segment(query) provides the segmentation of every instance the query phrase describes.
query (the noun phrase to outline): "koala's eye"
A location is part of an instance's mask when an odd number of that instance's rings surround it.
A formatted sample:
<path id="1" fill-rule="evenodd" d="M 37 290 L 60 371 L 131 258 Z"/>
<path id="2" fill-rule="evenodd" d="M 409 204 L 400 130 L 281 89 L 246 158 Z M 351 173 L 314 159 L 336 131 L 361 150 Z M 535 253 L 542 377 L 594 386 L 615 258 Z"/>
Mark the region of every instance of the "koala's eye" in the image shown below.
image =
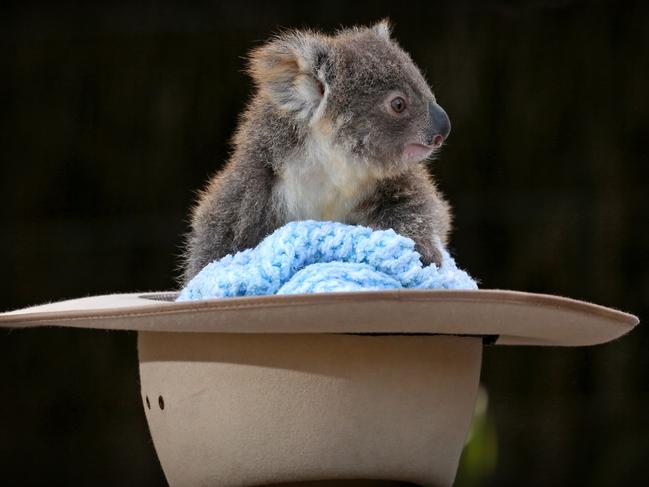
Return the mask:
<path id="1" fill-rule="evenodd" d="M 403 97 L 397 96 L 390 102 L 390 105 L 392 109 L 395 113 L 402 113 L 406 108 L 406 102 Z"/>

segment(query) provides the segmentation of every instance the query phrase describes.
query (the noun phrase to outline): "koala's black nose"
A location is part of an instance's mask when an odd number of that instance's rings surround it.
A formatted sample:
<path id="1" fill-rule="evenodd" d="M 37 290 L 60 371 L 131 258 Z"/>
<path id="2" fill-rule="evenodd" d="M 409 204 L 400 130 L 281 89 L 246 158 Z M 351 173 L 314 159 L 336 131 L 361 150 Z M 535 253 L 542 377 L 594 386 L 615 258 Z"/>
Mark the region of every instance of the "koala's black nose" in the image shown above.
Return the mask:
<path id="1" fill-rule="evenodd" d="M 443 138 L 442 140 L 447 138 L 451 130 L 451 126 L 449 118 L 444 109 L 435 102 L 430 102 L 429 107 L 430 121 L 432 130 L 431 133 L 431 141 L 439 140 L 439 135 Z"/>

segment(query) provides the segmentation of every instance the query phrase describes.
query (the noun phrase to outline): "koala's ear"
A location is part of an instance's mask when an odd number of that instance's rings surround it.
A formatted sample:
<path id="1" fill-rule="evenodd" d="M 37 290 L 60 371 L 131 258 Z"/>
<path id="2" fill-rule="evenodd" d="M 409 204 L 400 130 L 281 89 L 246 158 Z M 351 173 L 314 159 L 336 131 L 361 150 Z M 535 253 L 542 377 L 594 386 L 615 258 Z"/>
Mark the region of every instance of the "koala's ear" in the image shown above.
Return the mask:
<path id="1" fill-rule="evenodd" d="M 391 36 L 392 27 L 389 19 L 385 18 L 376 24 L 372 26 L 372 29 L 379 35 L 387 40 L 390 40 Z"/>
<path id="2" fill-rule="evenodd" d="M 300 118 L 311 120 L 323 112 L 328 92 L 328 86 L 326 78 L 327 63 L 330 56 L 331 48 L 326 38 L 309 32 L 293 31 L 278 36 L 268 43 L 252 51 L 249 62 L 249 72 L 260 89 L 268 94 L 272 101 L 282 109 L 293 112 Z"/>

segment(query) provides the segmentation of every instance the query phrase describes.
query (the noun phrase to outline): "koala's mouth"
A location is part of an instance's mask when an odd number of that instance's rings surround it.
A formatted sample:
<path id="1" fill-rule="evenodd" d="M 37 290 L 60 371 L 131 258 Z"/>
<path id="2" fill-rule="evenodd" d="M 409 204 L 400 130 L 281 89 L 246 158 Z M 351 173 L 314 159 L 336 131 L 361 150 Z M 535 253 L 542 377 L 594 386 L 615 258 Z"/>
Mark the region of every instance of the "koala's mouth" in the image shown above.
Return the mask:
<path id="1" fill-rule="evenodd" d="M 403 156 L 404 162 L 409 163 L 413 163 L 423 161 L 442 145 L 443 137 L 438 135 L 435 138 L 432 145 L 417 143 L 409 143 L 404 147 Z"/>

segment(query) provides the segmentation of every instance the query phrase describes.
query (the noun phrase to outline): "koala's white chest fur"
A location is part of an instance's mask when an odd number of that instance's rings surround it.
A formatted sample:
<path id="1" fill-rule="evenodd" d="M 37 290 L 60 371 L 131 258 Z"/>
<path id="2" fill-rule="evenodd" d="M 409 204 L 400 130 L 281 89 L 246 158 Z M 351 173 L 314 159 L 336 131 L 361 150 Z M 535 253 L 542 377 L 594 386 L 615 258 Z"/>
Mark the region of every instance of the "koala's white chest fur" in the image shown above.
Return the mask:
<path id="1" fill-rule="evenodd" d="M 332 145 L 325 136 L 314 136 L 309 139 L 304 150 L 287 160 L 280 175 L 280 181 L 275 190 L 276 201 L 283 207 L 287 221 L 309 219 L 338 221 L 348 223 L 359 223 L 353 214 L 357 204 L 371 190 L 374 179 L 366 164 L 349 158 L 343 149 Z"/>

